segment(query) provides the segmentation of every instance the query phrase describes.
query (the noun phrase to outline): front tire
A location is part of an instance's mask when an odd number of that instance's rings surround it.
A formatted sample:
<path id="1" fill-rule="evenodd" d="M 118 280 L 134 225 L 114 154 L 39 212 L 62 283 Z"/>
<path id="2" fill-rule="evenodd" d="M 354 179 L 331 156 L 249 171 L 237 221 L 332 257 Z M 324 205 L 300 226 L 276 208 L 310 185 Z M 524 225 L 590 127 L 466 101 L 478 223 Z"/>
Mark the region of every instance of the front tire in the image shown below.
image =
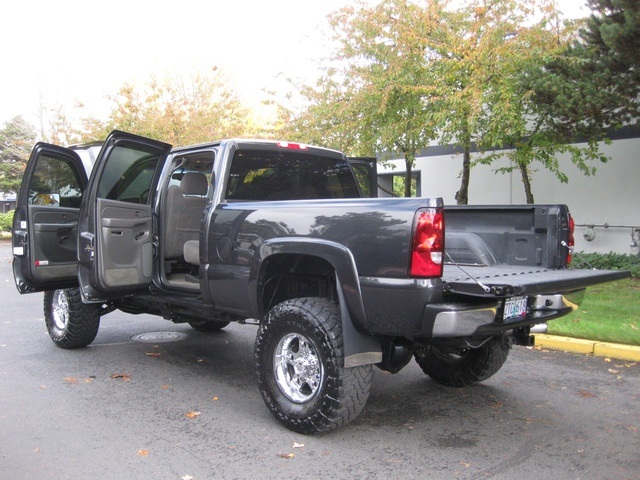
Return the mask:
<path id="1" fill-rule="evenodd" d="M 269 313 L 259 329 L 255 346 L 255 357 L 259 388 L 265 403 L 277 420 L 289 429 L 304 434 L 324 432 L 347 424 L 356 418 L 364 408 L 369 395 L 372 376 L 372 364 L 345 369 L 340 308 L 335 302 L 320 298 L 300 298 L 286 301 L 275 306 Z"/>
<path id="2" fill-rule="evenodd" d="M 436 382 L 446 386 L 457 387 L 469 386 L 483 381 L 489 378 L 499 371 L 506 361 L 510 348 L 503 337 L 493 337 L 478 348 L 467 347 L 463 348 L 431 346 L 424 351 L 416 354 L 415 358 L 418 364 L 427 375 Z"/>
<path id="3" fill-rule="evenodd" d="M 44 291 L 44 313 L 46 326 L 50 337 L 58 347 L 69 349 L 84 347 L 92 343 L 98 333 L 100 321 L 100 315 L 99 306 L 92 304 L 83 304 L 80 292 L 78 288 Z"/>

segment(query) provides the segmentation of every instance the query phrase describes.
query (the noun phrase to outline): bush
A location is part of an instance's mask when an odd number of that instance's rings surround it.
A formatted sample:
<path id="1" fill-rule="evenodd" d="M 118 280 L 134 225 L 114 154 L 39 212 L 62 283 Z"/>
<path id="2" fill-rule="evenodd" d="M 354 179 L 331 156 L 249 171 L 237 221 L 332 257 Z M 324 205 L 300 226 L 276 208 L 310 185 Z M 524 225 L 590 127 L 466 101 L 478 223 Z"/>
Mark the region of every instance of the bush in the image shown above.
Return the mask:
<path id="1" fill-rule="evenodd" d="M 6 213 L 0 213 L 0 231 L 7 232 L 11 231 L 13 221 L 14 211 L 10 211 Z"/>
<path id="2" fill-rule="evenodd" d="M 624 254 L 620 254 L 611 252 L 606 254 L 596 253 L 587 253 L 581 252 L 579 253 L 574 253 L 571 268 L 577 269 L 592 268 L 608 270 L 627 270 L 631 271 L 632 276 L 636 278 L 640 278 L 640 256 L 633 256 Z"/>

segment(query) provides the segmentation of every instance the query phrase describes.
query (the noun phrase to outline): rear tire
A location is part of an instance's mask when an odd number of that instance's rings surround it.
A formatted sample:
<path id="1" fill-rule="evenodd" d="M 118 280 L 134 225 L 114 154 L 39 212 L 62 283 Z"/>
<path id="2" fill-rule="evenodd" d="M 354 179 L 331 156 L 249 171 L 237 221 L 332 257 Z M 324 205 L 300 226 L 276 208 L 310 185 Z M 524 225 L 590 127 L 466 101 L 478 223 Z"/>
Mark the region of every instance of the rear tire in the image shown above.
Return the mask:
<path id="1" fill-rule="evenodd" d="M 499 371 L 506 361 L 509 351 L 509 347 L 503 337 L 493 337 L 479 348 L 461 348 L 429 346 L 424 353 L 416 354 L 415 358 L 418 364 L 427 375 L 436 382 L 446 386 L 457 387 L 469 386 L 483 381 L 489 378 Z"/>
<path id="2" fill-rule="evenodd" d="M 44 313 L 46 326 L 50 337 L 58 347 L 69 349 L 84 347 L 92 343 L 98 333 L 100 321 L 100 315 L 99 306 L 94 304 L 83 304 L 79 288 L 70 288 L 57 290 L 45 291 L 44 296 Z"/>
<path id="3" fill-rule="evenodd" d="M 256 369 L 260 391 L 265 403 L 277 420 L 289 429 L 304 434 L 312 434 L 330 430 L 347 424 L 356 418 L 364 408 L 369 395 L 372 377 L 372 364 L 345 369 L 340 308 L 335 302 L 321 298 L 300 298 L 286 301 L 275 306 L 269 313 L 259 329 L 255 346 Z"/>

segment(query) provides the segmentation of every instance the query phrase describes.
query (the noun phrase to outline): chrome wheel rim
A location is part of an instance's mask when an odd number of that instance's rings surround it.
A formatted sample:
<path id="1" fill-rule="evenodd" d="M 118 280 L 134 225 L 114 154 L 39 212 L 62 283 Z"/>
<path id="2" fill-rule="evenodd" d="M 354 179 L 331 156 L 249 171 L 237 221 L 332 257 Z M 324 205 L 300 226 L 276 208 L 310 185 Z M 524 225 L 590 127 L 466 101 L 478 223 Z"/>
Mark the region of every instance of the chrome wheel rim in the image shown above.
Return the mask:
<path id="1" fill-rule="evenodd" d="M 65 330 L 69 320 L 69 307 L 68 298 L 66 290 L 55 290 L 52 301 L 52 316 L 55 327 L 59 330 Z"/>
<path id="2" fill-rule="evenodd" d="M 324 376 L 324 369 L 314 345 L 303 335 L 296 333 L 290 333 L 281 338 L 274 353 L 274 372 L 277 385 L 284 395 L 290 400 L 296 403 L 305 403 L 314 397 L 322 384 Z"/>

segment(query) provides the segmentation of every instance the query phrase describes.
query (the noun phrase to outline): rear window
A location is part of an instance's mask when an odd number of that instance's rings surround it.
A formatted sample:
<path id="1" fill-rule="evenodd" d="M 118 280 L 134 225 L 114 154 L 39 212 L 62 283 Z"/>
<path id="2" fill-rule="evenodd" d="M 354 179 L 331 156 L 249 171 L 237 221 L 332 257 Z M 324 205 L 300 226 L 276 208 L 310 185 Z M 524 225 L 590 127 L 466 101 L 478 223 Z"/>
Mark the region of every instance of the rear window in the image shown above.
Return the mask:
<path id="1" fill-rule="evenodd" d="M 354 177 L 348 163 L 343 159 L 327 157 L 294 151 L 237 150 L 233 157 L 226 194 L 227 200 L 291 200 L 312 199 L 357 198 L 360 194 Z"/>

